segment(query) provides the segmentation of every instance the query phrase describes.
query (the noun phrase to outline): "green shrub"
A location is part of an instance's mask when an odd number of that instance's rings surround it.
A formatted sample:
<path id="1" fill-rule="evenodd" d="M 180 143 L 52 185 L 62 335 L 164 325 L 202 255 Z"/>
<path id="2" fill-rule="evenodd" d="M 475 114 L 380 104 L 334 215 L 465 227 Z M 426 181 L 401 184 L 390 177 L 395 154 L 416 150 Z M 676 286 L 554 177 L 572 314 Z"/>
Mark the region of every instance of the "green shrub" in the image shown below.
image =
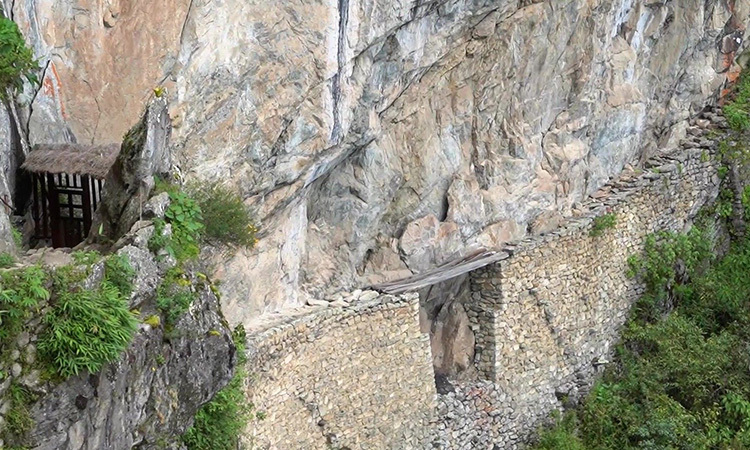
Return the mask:
<path id="1" fill-rule="evenodd" d="M 0 350 L 7 351 L 7 342 L 20 332 L 24 322 L 40 303 L 49 299 L 50 294 L 46 287 L 47 277 L 44 271 L 39 266 L 34 266 L 23 269 L 8 271 L 0 274 Z"/>
<path id="2" fill-rule="evenodd" d="M 129 298 L 133 289 L 133 279 L 135 272 L 131 265 L 127 256 L 115 254 L 107 258 L 104 263 L 105 271 L 105 280 L 119 291 L 120 295 L 125 299 Z"/>
<path id="3" fill-rule="evenodd" d="M 233 336 L 238 356 L 234 374 L 229 384 L 216 394 L 212 400 L 201 407 L 196 416 L 192 427 L 181 438 L 189 450 L 234 450 L 238 448 L 239 437 L 250 419 L 252 406 L 247 403 L 243 387 L 247 374 L 245 367 L 246 360 L 245 353 L 245 330 L 240 324 L 234 331 Z"/>
<path id="4" fill-rule="evenodd" d="M 14 256 L 11 253 L 5 252 L 1 253 L 0 254 L 0 268 L 8 268 L 14 265 L 16 260 Z"/>
<path id="5" fill-rule="evenodd" d="M 203 216 L 200 207 L 196 201 L 179 186 L 167 183 L 162 180 L 157 180 L 155 192 L 167 192 L 170 198 L 170 204 L 165 213 L 166 222 L 171 224 L 172 235 L 168 238 L 162 234 L 166 223 L 159 219 L 154 220 L 155 231 L 148 244 L 150 250 L 155 251 L 164 248 L 180 262 L 197 258 L 200 252 L 199 244 L 201 235 L 204 229 Z"/>
<path id="6" fill-rule="evenodd" d="M 23 235 L 21 231 L 17 228 L 14 225 L 11 230 L 13 241 L 17 248 L 22 248 L 23 246 Z"/>
<path id="7" fill-rule="evenodd" d="M 741 132 L 750 130 L 750 74 L 743 72 L 741 75 L 735 88 L 735 96 L 731 101 L 727 102 L 723 109 L 724 115 L 729 125 L 734 131 Z"/>
<path id="8" fill-rule="evenodd" d="M 750 449 L 750 355 L 750 254 L 750 241 L 736 242 L 727 256 L 718 261 L 710 255 L 711 241 L 707 232 L 693 228 L 688 234 L 659 232 L 647 238 L 645 254 L 632 259 L 634 268 L 647 284 L 646 302 L 668 295 L 675 299 L 673 312 L 664 318 L 636 310 L 623 331 L 614 363 L 575 412 L 576 420 L 558 424 L 543 433 L 550 441 L 541 440 L 538 448 L 548 449 L 579 441 L 584 449 L 609 450 L 632 449 Z"/>
<path id="9" fill-rule="evenodd" d="M 662 307 L 670 295 L 682 299 L 688 297 L 692 291 L 692 285 L 680 282 L 692 278 L 712 260 L 712 244 L 708 231 L 694 227 L 686 234 L 681 234 L 663 231 L 651 234 L 646 238 L 643 255 L 639 256 L 633 256 L 627 260 L 630 266 L 629 275 L 634 276 L 641 276 L 646 286 L 646 292 L 636 305 L 636 312 L 642 320 L 654 320 L 660 316 Z M 683 273 L 677 274 L 678 267 L 683 268 Z"/>
<path id="10" fill-rule="evenodd" d="M 85 289 L 78 285 L 72 285 L 64 279 L 49 312 L 44 317 L 45 329 L 40 337 L 38 347 L 40 352 L 49 362 L 59 375 L 65 378 L 76 375 L 85 370 L 91 373 L 98 372 L 104 364 L 117 360 L 130 343 L 137 328 L 137 320 L 129 310 L 127 299 L 132 286 L 128 277 L 132 275 L 132 269 L 125 258 L 113 255 L 105 263 L 105 277 L 97 289 Z"/>
<path id="11" fill-rule="evenodd" d="M 179 317 L 187 311 L 195 298 L 196 294 L 193 290 L 191 281 L 180 267 L 174 267 L 167 272 L 157 290 L 157 306 L 164 316 L 165 320 L 165 324 L 169 327 L 173 326 Z"/>
<path id="12" fill-rule="evenodd" d="M 22 436 L 34 426 L 34 421 L 30 414 L 29 407 L 30 403 L 34 401 L 34 396 L 24 387 L 16 383 L 11 383 L 6 394 L 6 399 L 9 403 L 9 408 L 5 416 L 6 422 L 4 432 L 4 437 L 8 438 L 7 434 L 18 437 Z"/>
<path id="13" fill-rule="evenodd" d="M 173 251 L 169 248 L 170 244 L 170 238 L 164 234 L 166 223 L 163 219 L 159 218 L 153 218 L 154 232 L 147 243 L 150 251 L 155 254 L 161 250 L 166 249 L 173 254 Z"/>
<path id="14" fill-rule="evenodd" d="M 210 243 L 241 246 L 249 248 L 253 247 L 256 242 L 255 236 L 257 229 L 253 223 L 250 212 L 238 194 L 225 186 L 217 183 L 205 185 L 190 185 L 189 191 L 198 204 L 202 212 L 205 228 L 203 235 L 204 239 Z"/>
<path id="15" fill-rule="evenodd" d="M 15 22 L 4 17 L 0 17 L 0 97 L 4 99 L 7 97 L 6 89 L 21 90 L 25 79 L 34 84 L 38 83 L 35 73 L 40 68 L 34 59 L 32 50 L 26 46 L 24 39 Z"/>
<path id="16" fill-rule="evenodd" d="M 200 252 L 199 245 L 199 238 L 204 227 L 202 221 L 202 213 L 196 201 L 183 192 L 170 193 L 171 202 L 165 214 L 166 219 L 172 226 L 172 249 L 176 258 L 181 261 L 196 258 Z"/>
<path id="17" fill-rule="evenodd" d="M 538 443 L 535 448 L 542 450 L 586 450 L 576 433 L 576 425 L 577 419 L 575 414 L 567 414 L 561 419 L 556 414 L 556 425 L 551 428 L 543 430 L 541 432 Z"/>
<path id="18" fill-rule="evenodd" d="M 602 235 L 605 230 L 616 227 L 617 221 L 617 217 L 615 213 L 611 213 L 596 217 L 593 221 L 592 227 L 589 233 L 591 237 L 597 237 Z"/>
<path id="19" fill-rule="evenodd" d="M 83 265 L 90 266 L 98 262 L 101 258 L 101 254 L 96 251 L 86 251 L 81 250 L 75 251 L 71 254 L 73 260 L 76 265 Z"/>

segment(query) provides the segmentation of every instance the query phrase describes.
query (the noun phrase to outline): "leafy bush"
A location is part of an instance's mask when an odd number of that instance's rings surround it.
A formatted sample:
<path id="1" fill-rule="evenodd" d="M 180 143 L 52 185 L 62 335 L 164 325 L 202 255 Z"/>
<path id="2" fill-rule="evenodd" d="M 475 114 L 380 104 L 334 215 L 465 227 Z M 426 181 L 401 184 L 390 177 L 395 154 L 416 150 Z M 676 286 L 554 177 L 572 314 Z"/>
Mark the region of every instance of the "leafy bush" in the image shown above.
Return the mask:
<path id="1" fill-rule="evenodd" d="M 34 83 L 38 82 L 35 73 L 39 68 L 38 63 L 34 60 L 32 50 L 26 46 L 24 39 L 15 22 L 4 17 L 0 17 L 0 98 L 6 98 L 6 88 L 14 89 L 18 90 L 22 89 L 24 80 Z"/>
<path id="2" fill-rule="evenodd" d="M 735 91 L 736 95 L 734 99 L 726 104 L 723 108 L 724 115 L 730 127 L 736 131 L 741 132 L 750 130 L 750 75 L 743 72 L 739 80 Z"/>
<path id="3" fill-rule="evenodd" d="M 592 227 L 589 233 L 591 237 L 596 237 L 601 236 L 606 229 L 614 228 L 616 226 L 617 220 L 616 214 L 610 213 L 594 218 L 593 222 Z"/>
<path id="4" fill-rule="evenodd" d="M 166 218 L 172 226 L 172 249 L 177 260 L 184 260 L 196 258 L 200 252 L 199 245 L 199 238 L 204 227 L 202 221 L 203 220 L 201 210 L 196 201 L 183 192 L 172 192 L 170 195 L 171 203 L 165 214 Z"/>
<path id="5" fill-rule="evenodd" d="M 648 238 L 644 255 L 632 260 L 634 268 L 647 284 L 646 304 L 656 298 L 671 296 L 676 299 L 673 312 L 661 320 L 653 314 L 643 314 L 637 309 L 625 327 L 616 354 L 616 361 L 574 414 L 576 418 L 544 432 L 547 439 L 557 438 L 560 443 L 581 441 L 583 449 L 731 449 L 750 448 L 750 354 L 746 351 L 750 346 L 750 256 L 750 242 L 745 241 L 735 244 L 730 253 L 719 261 L 711 257 L 709 232 L 694 229 L 687 234 L 658 233 Z M 537 448 L 553 448 L 542 440 Z"/>
<path id="6" fill-rule="evenodd" d="M 195 293 L 192 288 L 192 284 L 190 280 L 182 269 L 178 267 L 174 267 L 167 272 L 157 290 L 157 306 L 164 315 L 166 326 L 171 327 L 179 317 L 187 311 L 195 298 Z"/>
<path id="7" fill-rule="evenodd" d="M 189 187 L 191 195 L 196 201 L 201 209 L 205 227 L 203 236 L 209 243 L 241 246 L 249 248 L 253 247 L 256 242 L 255 236 L 257 229 L 253 223 L 250 212 L 238 194 L 225 186 L 217 183 L 205 185 L 193 185 Z"/>
<path id="8" fill-rule="evenodd" d="M 656 320 L 664 310 L 665 304 L 671 296 L 678 301 L 690 296 L 693 287 L 686 282 L 696 276 L 712 259 L 712 242 L 708 231 L 694 227 L 686 234 L 681 234 L 663 231 L 647 236 L 642 256 L 634 256 L 629 258 L 630 276 L 641 276 L 646 286 L 646 293 L 636 305 L 636 312 L 642 320 Z"/>
<path id="9" fill-rule="evenodd" d="M 45 286 L 47 279 L 45 272 L 37 265 L 20 270 L 13 270 L 0 274 L 0 350 L 6 350 L 6 343 L 20 331 L 24 321 L 40 302 L 49 299 L 50 294 Z"/>
<path id="10" fill-rule="evenodd" d="M 150 250 L 154 251 L 164 248 L 180 262 L 187 260 L 195 259 L 200 253 L 199 241 L 204 228 L 201 208 L 195 200 L 178 186 L 159 180 L 156 185 L 156 191 L 167 192 L 170 198 L 170 204 L 165 213 L 166 222 L 171 223 L 172 236 L 168 238 L 163 235 L 165 222 L 158 219 L 154 221 L 155 231 L 148 244 Z"/>
<path id="11" fill-rule="evenodd" d="M 556 426 L 552 428 L 541 431 L 539 441 L 536 448 L 542 450 L 586 450 L 576 433 L 576 427 L 577 417 L 573 414 L 567 414 L 561 419 L 556 416 Z"/>
<path id="12" fill-rule="evenodd" d="M 45 356 L 60 376 L 66 378 L 86 370 L 91 373 L 99 371 L 104 364 L 117 360 L 122 352 L 128 347 L 137 328 L 137 320 L 129 310 L 127 299 L 132 288 L 130 281 L 133 271 L 125 257 L 112 256 L 105 263 L 105 277 L 97 289 L 86 289 L 63 280 L 51 309 L 44 317 L 44 322 L 47 326 L 40 337 L 38 347 L 41 354 Z"/>
<path id="13" fill-rule="evenodd" d="M 203 406 L 197 413 L 192 427 L 181 438 L 189 450 L 234 450 L 238 448 L 239 437 L 250 419 L 252 406 L 247 403 L 243 387 L 247 374 L 244 367 L 246 362 L 245 351 L 245 330 L 240 324 L 234 331 L 233 336 L 238 356 L 234 375 L 229 384 L 216 394 L 212 400 Z"/>
<path id="14" fill-rule="evenodd" d="M 12 237 L 15 245 L 19 248 L 23 247 L 23 235 L 21 231 L 17 228 L 14 225 L 11 229 Z"/>
<path id="15" fill-rule="evenodd" d="M 6 398 L 9 403 L 9 408 L 5 416 L 6 421 L 4 433 L 19 437 L 22 436 L 34 426 L 34 421 L 29 411 L 29 405 L 34 399 L 31 393 L 24 387 L 16 383 L 12 383 L 9 387 L 6 396 Z"/>
<path id="16" fill-rule="evenodd" d="M 89 266 L 94 264 L 101 259 L 101 254 L 96 251 L 86 251 L 81 250 L 75 251 L 71 254 L 73 260 L 76 265 L 84 265 Z"/>
<path id="17" fill-rule="evenodd" d="M 6 252 L 2 252 L 4 253 L 0 253 L 0 268 L 6 268 L 10 267 L 14 265 L 16 260 L 14 256 L 10 253 Z"/>
<path id="18" fill-rule="evenodd" d="M 135 272 L 130 263 L 127 256 L 115 254 L 107 258 L 104 263 L 105 271 L 105 278 L 107 282 L 116 288 L 124 299 L 130 298 L 133 288 L 133 279 Z"/>

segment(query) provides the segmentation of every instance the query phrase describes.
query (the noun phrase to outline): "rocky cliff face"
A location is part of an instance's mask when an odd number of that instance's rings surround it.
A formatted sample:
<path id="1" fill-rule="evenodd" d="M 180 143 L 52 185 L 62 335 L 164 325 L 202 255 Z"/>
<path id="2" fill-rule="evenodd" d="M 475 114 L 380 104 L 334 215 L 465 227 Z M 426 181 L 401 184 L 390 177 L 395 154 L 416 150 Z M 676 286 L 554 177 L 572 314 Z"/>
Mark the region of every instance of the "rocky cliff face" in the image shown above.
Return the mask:
<path id="1" fill-rule="evenodd" d="M 504 0 L 292 0 L 284 2 L 248 1 L 169 0 L 154 8 L 153 2 L 109 0 L 5 0 L 46 67 L 40 91 L 27 93 L 31 142 L 67 139 L 102 142 L 118 141 L 153 86 L 165 85 L 172 105 L 173 150 L 183 172 L 195 178 L 231 180 L 256 210 L 265 234 L 252 254 L 240 253 L 220 268 L 229 316 L 238 322 L 261 312 L 301 304 L 307 296 L 420 271 L 479 246 L 491 247 L 552 225 L 625 166 L 678 141 L 683 122 L 721 88 L 737 51 L 741 51 L 750 3 L 733 0 L 576 0 L 554 1 Z"/>
<path id="2" fill-rule="evenodd" d="M 64 379 L 49 369 L 50 362 L 37 355 L 42 335 L 48 326 L 47 320 L 51 304 L 58 300 L 54 295 L 49 304 L 41 304 L 26 322 L 21 332 L 2 344 L 3 357 L 0 361 L 0 448 L 26 448 L 38 450 L 163 449 L 184 449 L 180 437 L 192 423 L 197 410 L 227 384 L 232 376 L 237 357 L 231 331 L 220 310 L 218 299 L 208 285 L 198 277 L 191 277 L 192 286 L 197 292 L 189 310 L 170 323 L 158 319 L 161 312 L 157 307 L 156 292 L 170 261 L 155 256 L 147 248 L 147 242 L 155 227 L 142 220 L 118 244 L 118 254 L 125 256 L 134 270 L 133 291 L 129 301 L 130 311 L 139 317 L 138 329 L 128 347 L 117 361 L 105 365 L 96 373 L 84 372 Z M 71 255 L 58 251 L 40 250 L 25 258 L 25 263 L 40 263 L 59 273 L 73 268 Z M 102 280 L 105 264 L 101 261 L 88 269 L 78 266 L 74 270 L 86 270 L 89 275 L 81 285 L 86 289 L 95 289 Z M 13 396 L 20 388 L 24 393 L 22 401 Z"/>

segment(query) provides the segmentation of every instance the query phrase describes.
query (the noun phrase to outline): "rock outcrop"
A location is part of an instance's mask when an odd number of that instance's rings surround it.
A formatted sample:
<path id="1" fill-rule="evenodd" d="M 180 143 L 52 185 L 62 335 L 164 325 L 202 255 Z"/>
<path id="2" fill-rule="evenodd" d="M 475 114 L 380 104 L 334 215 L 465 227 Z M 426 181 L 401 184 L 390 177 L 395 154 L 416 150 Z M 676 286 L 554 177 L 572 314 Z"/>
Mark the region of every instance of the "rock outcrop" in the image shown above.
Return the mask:
<path id="1" fill-rule="evenodd" d="M 164 449 L 183 449 L 179 438 L 191 424 L 198 409 L 228 383 L 233 373 L 237 358 L 231 332 L 220 310 L 218 299 L 205 281 L 191 277 L 196 294 L 191 307 L 172 324 L 167 325 L 159 320 L 156 293 L 168 267 L 147 249 L 148 238 L 155 228 L 147 222 L 139 222 L 118 244 L 118 254 L 126 255 L 135 272 L 129 308 L 139 316 L 139 327 L 130 345 L 117 361 L 106 365 L 97 373 L 84 373 L 62 380 L 45 366 L 37 355 L 38 337 L 47 326 L 42 316 L 50 307 L 42 304 L 13 341 L 0 343 L 0 350 L 10 358 L 0 362 L 0 449 L 5 445 L 41 450 Z M 27 391 L 29 430 L 21 436 L 6 433 L 11 422 L 11 392 L 14 387 Z M 105 263 L 100 262 L 91 267 L 89 276 L 83 283 L 84 289 L 94 289 L 101 281 Z M 35 254 L 28 257 L 30 263 L 57 261 L 61 264 L 70 263 L 71 257 L 47 258 Z"/>
<path id="2" fill-rule="evenodd" d="M 155 176 L 168 174 L 171 167 L 171 160 L 168 145 L 171 128 L 171 122 L 167 111 L 168 106 L 164 98 L 154 97 L 150 101 L 141 119 L 128 132 L 123 139 L 119 155 L 107 175 L 104 186 L 101 203 L 97 209 L 89 235 L 89 239 L 95 241 L 104 239 L 114 241 L 120 238 L 139 220 L 143 218 L 144 205 L 148 200 L 155 183 Z"/>
<path id="3" fill-rule="evenodd" d="M 172 149 L 184 173 L 193 178 L 228 181 L 239 187 L 257 214 L 264 233 L 256 250 L 239 253 L 220 268 L 228 311 L 235 321 L 247 320 L 258 313 L 303 304 L 307 296 L 359 284 L 372 275 L 420 271 L 477 247 L 492 247 L 524 236 L 531 222 L 533 231 L 548 228 L 544 219 L 570 215 L 573 206 L 600 187 L 627 164 L 640 162 L 655 149 L 673 146 L 682 136 L 686 119 L 720 89 L 736 55 L 743 48 L 750 3 L 733 0 L 572 0 L 562 1 L 484 0 L 429 1 L 353 0 L 328 1 L 294 0 L 288 2 L 173 0 L 156 7 L 146 1 L 67 0 L 51 4 L 35 0 L 15 0 L 11 12 L 45 64 L 42 88 L 29 96 L 31 143 L 71 137 L 83 141 L 114 141 L 137 116 L 138 106 L 155 85 L 162 84 L 168 92 L 174 126 Z"/>

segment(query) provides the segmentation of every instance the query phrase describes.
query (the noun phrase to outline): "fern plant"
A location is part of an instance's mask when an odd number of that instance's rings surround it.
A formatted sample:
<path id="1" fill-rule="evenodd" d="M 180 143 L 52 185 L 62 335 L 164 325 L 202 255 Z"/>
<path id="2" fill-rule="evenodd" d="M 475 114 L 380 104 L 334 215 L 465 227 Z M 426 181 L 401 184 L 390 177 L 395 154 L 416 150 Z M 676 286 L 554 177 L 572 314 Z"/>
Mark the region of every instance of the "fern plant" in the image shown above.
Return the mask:
<path id="1" fill-rule="evenodd" d="M 85 370 L 91 373 L 98 372 L 104 364 L 117 360 L 130 343 L 137 328 L 137 320 L 128 307 L 127 298 L 132 288 L 131 278 L 133 271 L 125 256 L 112 256 L 105 263 L 105 277 L 97 289 L 84 289 L 78 284 L 61 283 L 62 288 L 55 300 L 53 306 L 44 318 L 46 328 L 40 337 L 38 348 L 41 354 L 45 356 L 57 373 L 64 378 L 78 374 Z"/>
<path id="2" fill-rule="evenodd" d="M 47 278 L 45 272 L 37 265 L 20 270 L 15 270 L 3 273 L 0 277 L 0 349 L 4 348 L 6 342 L 20 331 L 24 321 L 37 307 L 40 302 L 48 300 L 50 295 L 45 286 Z"/>

